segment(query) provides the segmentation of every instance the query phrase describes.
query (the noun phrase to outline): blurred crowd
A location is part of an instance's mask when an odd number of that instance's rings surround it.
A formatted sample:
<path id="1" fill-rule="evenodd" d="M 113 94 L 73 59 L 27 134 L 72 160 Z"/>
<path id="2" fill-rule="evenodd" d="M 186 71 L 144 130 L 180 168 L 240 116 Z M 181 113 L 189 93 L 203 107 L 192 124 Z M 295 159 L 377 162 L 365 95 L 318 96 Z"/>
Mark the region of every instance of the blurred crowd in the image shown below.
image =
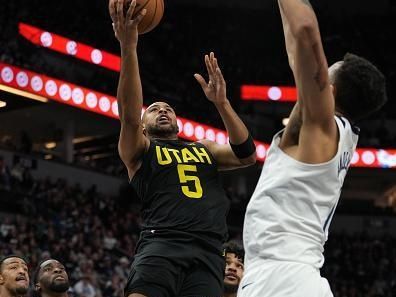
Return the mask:
<path id="1" fill-rule="evenodd" d="M 27 257 L 32 272 L 40 261 L 52 258 L 58 259 L 65 265 L 71 280 L 71 290 L 76 297 L 121 297 L 128 274 L 140 228 L 139 206 L 133 193 L 125 192 L 115 197 L 110 197 L 97 192 L 95 186 L 85 191 L 78 185 L 69 185 L 63 180 L 34 180 L 28 170 L 16 167 L 10 170 L 0 157 L 0 202 L 2 206 L 0 214 L 0 256 L 15 253 Z M 335 297 L 396 297 L 396 237 L 392 234 L 377 235 L 359 234 L 345 234 L 331 234 L 325 249 L 326 262 L 321 273 L 330 281 Z M 240 230 L 231 232 L 233 237 L 241 237 Z M 236 213 L 232 213 L 233 219 L 237 220 Z"/>
<path id="2" fill-rule="evenodd" d="M 0 149 L 4 149 L 8 151 L 12 151 L 14 153 L 19 153 L 41 159 L 56 161 L 62 163 L 66 163 L 62 154 L 61 153 L 47 150 L 41 150 L 33 147 L 33 141 L 26 131 L 22 131 L 19 135 L 13 135 L 7 134 L 2 136 L 0 131 Z M 124 165 L 118 156 L 118 152 L 114 148 L 113 152 L 113 156 L 108 158 L 101 158 L 96 160 L 82 155 L 75 155 L 72 164 L 76 167 L 87 169 L 122 178 L 127 178 L 127 172 Z"/>
<path id="3" fill-rule="evenodd" d="M 32 272 L 39 262 L 51 258 L 56 258 L 66 266 L 72 285 L 72 289 L 78 297 L 122 296 L 121 292 L 128 276 L 130 264 L 139 234 L 140 218 L 138 214 L 139 207 L 130 204 L 126 209 L 119 198 L 106 196 L 97 192 L 94 186 L 87 191 L 83 191 L 79 185 L 70 186 L 63 180 L 33 180 L 28 169 L 21 169 L 19 173 L 16 168 L 9 169 L 0 157 L 0 202 L 2 206 L 0 213 L 0 255 L 19 254 L 27 258 Z M 81 287 L 88 287 L 89 295 L 81 293 Z"/>
<path id="4" fill-rule="evenodd" d="M 364 233 L 355 234 L 351 235 L 346 233 L 344 234 L 331 234 L 325 248 L 325 255 L 326 261 L 322 271 L 322 275 L 327 278 L 332 288 L 335 297 L 387 297 L 396 296 L 396 239 L 395 234 L 378 234 L 375 236 Z"/>

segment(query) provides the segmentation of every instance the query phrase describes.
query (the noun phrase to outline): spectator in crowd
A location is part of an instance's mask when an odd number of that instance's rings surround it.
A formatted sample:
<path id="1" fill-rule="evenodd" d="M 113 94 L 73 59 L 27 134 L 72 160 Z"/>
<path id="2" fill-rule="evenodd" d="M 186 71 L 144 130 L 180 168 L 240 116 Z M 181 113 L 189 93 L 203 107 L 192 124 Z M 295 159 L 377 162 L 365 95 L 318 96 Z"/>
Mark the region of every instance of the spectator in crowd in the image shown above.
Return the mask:
<path id="1" fill-rule="evenodd" d="M 28 267 L 26 261 L 22 258 L 18 256 L 14 255 L 10 255 L 0 259 L 0 297 L 21 297 L 26 295 L 28 291 L 29 286 L 29 282 Z"/>
<path id="2" fill-rule="evenodd" d="M 224 286 L 224 293 L 223 297 L 236 297 L 237 293 L 241 280 L 243 276 L 244 268 L 244 250 L 242 244 L 236 241 L 229 241 L 224 245 L 224 249 L 226 265 L 225 269 Z"/>
<path id="3" fill-rule="evenodd" d="M 25 255 L 29 260 L 31 267 L 37 267 L 38 263 L 54 258 L 58 259 L 67 268 L 70 284 L 73 289 L 78 282 L 79 293 L 74 292 L 75 296 L 80 297 L 84 294 L 107 297 L 122 296 L 121 292 L 126 282 L 131 260 L 140 229 L 139 206 L 125 206 L 117 204 L 117 198 L 104 195 L 93 189 L 85 191 L 79 186 L 68 185 L 64 180 L 52 180 L 48 178 L 44 180 L 34 180 L 33 184 L 22 187 L 18 182 L 13 182 L 10 189 L 13 199 L 7 200 L 1 205 L 0 222 L 0 255 L 15 253 Z M 327 243 L 326 254 L 326 262 L 321 273 L 330 281 L 335 297 L 396 297 L 396 236 L 388 232 L 383 235 L 355 234 L 333 234 Z M 29 201 L 33 206 L 28 209 L 19 207 L 20 214 L 2 214 L 8 211 L 8 203 L 27 203 L 23 201 Z M 104 243 L 105 237 L 114 238 L 119 244 L 112 245 L 113 249 L 106 249 Z M 234 268 L 226 269 L 226 276 L 231 271 L 235 272 Z M 233 232 L 234 237 L 240 238 L 240 234 Z M 235 280 L 231 278 L 229 284 L 236 284 Z M 91 279 L 83 278 L 88 274 Z M 243 259 L 242 255 L 235 258 Z M 228 191 L 231 195 L 235 191 Z M 117 248 L 122 245 L 123 249 Z M 227 276 L 225 282 L 227 287 Z"/>
<path id="4" fill-rule="evenodd" d="M 95 287 L 93 285 L 91 281 L 91 279 L 89 275 L 85 275 L 73 286 L 74 290 L 78 296 L 83 297 L 97 297 L 97 291 Z"/>
<path id="5" fill-rule="evenodd" d="M 6 166 L 5 161 L 3 156 L 0 156 L 0 191 L 3 187 L 3 189 L 8 190 L 10 189 L 10 172 L 8 166 Z"/>
<path id="6" fill-rule="evenodd" d="M 36 297 L 68 297 L 68 291 L 70 286 L 69 281 L 68 275 L 65 268 L 63 264 L 58 261 L 53 259 L 42 261 L 36 270 L 34 277 L 34 291 Z"/>

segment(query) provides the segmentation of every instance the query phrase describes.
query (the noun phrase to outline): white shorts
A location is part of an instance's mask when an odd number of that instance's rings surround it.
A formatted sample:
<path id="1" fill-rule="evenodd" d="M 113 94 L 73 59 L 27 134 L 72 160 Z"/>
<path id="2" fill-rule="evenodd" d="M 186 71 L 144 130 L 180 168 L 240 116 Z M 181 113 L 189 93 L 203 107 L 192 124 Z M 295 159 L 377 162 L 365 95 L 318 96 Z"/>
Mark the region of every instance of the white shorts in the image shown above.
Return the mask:
<path id="1" fill-rule="evenodd" d="M 311 265 L 295 262 L 267 260 L 260 259 L 251 263 L 247 266 L 242 280 L 239 287 L 238 293 L 237 297 L 333 297 L 328 281 L 320 276 L 320 271 Z"/>

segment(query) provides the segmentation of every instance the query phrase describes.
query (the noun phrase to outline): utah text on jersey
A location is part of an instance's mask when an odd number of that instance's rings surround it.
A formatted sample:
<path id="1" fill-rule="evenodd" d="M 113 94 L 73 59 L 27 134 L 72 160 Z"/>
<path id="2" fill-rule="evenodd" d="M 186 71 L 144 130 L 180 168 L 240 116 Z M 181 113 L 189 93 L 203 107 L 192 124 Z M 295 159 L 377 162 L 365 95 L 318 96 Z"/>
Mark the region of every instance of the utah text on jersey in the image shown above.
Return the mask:
<path id="1" fill-rule="evenodd" d="M 212 164 L 211 158 L 210 158 L 208 153 L 205 148 L 201 147 L 199 148 L 195 147 L 179 149 L 174 149 L 158 146 L 156 146 L 156 152 L 157 160 L 159 165 L 168 165 L 174 162 L 180 164 L 197 163 L 201 163 Z"/>

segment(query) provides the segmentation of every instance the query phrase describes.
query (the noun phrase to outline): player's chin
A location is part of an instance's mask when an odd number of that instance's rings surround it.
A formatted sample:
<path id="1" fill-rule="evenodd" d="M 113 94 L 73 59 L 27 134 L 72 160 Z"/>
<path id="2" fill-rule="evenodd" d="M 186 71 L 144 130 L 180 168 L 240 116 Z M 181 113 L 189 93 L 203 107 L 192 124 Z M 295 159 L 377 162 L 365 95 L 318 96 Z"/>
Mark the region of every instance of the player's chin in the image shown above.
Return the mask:
<path id="1" fill-rule="evenodd" d="M 177 131 L 177 127 L 171 123 L 161 123 L 163 124 L 159 124 L 156 126 L 157 130 L 161 131 L 162 132 L 167 132 L 165 133 L 173 132 Z"/>
<path id="2" fill-rule="evenodd" d="M 230 286 L 235 286 L 239 284 L 238 280 L 230 280 L 226 278 L 224 280 L 224 284 Z"/>
<path id="3" fill-rule="evenodd" d="M 28 292 L 29 286 L 27 282 L 26 283 L 24 282 L 20 282 L 16 284 L 15 289 L 16 293 L 22 295 L 26 294 Z"/>
<path id="4" fill-rule="evenodd" d="M 157 125 L 157 130 L 163 132 L 168 132 L 172 131 L 172 126 L 169 124 L 164 124 L 160 125 Z"/>

